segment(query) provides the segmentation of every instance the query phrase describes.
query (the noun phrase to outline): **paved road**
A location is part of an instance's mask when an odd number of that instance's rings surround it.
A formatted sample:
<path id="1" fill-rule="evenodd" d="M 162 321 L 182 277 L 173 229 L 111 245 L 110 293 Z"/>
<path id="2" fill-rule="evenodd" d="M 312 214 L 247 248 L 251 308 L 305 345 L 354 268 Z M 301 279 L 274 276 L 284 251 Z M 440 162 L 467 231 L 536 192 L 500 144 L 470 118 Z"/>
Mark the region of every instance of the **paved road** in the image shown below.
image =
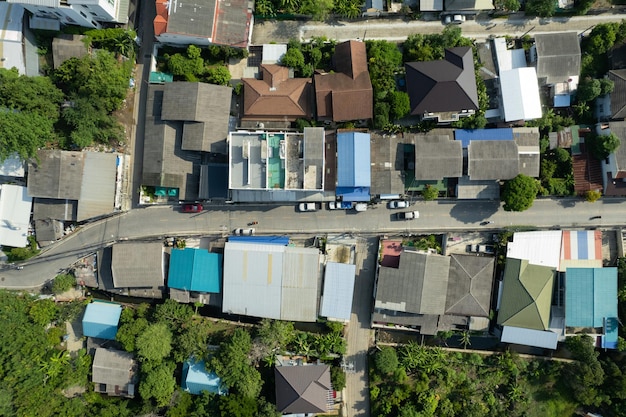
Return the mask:
<path id="1" fill-rule="evenodd" d="M 118 241 L 177 235 L 181 236 L 218 235 L 238 227 L 245 227 L 248 222 L 255 220 L 259 222 L 256 228 L 258 234 L 305 234 L 335 232 L 349 232 L 358 234 L 391 232 L 397 233 L 440 232 L 448 230 L 470 230 L 485 229 L 479 223 L 487 219 L 495 222 L 488 226 L 494 229 L 517 225 L 533 225 L 546 228 L 559 227 L 602 227 L 624 225 L 625 199 L 607 199 L 594 203 L 587 203 L 579 199 L 544 199 L 536 201 L 532 208 L 522 213 L 505 212 L 498 201 L 462 201 L 456 200 L 415 203 L 410 209 L 420 211 L 420 219 L 411 221 L 392 221 L 393 212 L 380 205 L 365 212 L 320 210 L 312 213 L 297 213 L 294 205 L 282 206 L 245 206 L 233 205 L 212 207 L 204 212 L 188 214 L 180 212 L 178 207 L 152 207 L 136 209 L 81 228 L 76 232 L 46 249 L 42 255 L 25 263 L 24 270 L 0 270 L 0 287 L 13 288 L 28 288 L 35 287 L 54 277 L 56 270 L 70 266 L 79 256 L 92 252 L 98 248 Z M 603 216 L 598 220 L 589 220 L 593 216 Z"/>
<path id="2" fill-rule="evenodd" d="M 409 35 L 418 33 L 425 34 L 440 33 L 444 27 L 440 21 L 408 21 L 397 19 L 371 19 L 362 21 L 353 22 L 337 21 L 330 24 L 318 22 L 282 21 L 264 21 L 254 25 L 252 40 L 254 44 L 261 44 L 273 42 L 286 42 L 294 38 L 304 41 L 314 37 L 324 36 L 328 38 L 343 41 L 353 39 L 385 39 L 391 41 L 404 41 Z M 508 18 L 490 19 L 486 16 L 464 22 L 461 27 L 464 36 L 480 40 L 493 36 L 520 36 L 530 31 L 534 34 L 561 31 L 575 31 L 582 32 L 588 30 L 596 24 L 622 20 L 626 15 L 617 13 L 612 13 L 592 16 L 577 17 L 557 17 L 544 19 L 540 18 L 526 19 L 523 14 L 514 15 Z"/>
<path id="3" fill-rule="evenodd" d="M 368 366 L 367 354 L 373 340 L 373 331 L 371 327 L 371 312 L 378 246 L 378 238 L 359 239 L 357 246 L 357 257 L 356 261 L 357 271 L 351 318 L 347 330 L 347 350 L 346 361 L 354 365 L 354 372 L 346 375 L 346 403 L 348 416 L 370 417 Z"/>

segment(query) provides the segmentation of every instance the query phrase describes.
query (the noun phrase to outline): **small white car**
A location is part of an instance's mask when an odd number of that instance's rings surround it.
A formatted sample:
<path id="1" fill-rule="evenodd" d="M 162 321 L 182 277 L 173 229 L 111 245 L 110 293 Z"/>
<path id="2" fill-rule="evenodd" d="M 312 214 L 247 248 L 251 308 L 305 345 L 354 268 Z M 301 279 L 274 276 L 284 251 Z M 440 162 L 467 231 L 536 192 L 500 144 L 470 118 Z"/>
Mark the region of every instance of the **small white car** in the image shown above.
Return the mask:
<path id="1" fill-rule="evenodd" d="M 404 200 L 393 200 L 388 203 L 388 208 L 391 209 L 405 208 L 409 207 L 410 203 L 408 201 Z"/>
<path id="2" fill-rule="evenodd" d="M 365 203 L 357 203 L 354 207 L 355 211 L 359 212 L 363 212 L 367 210 L 367 204 Z"/>
<path id="3" fill-rule="evenodd" d="M 403 212 L 397 213 L 397 215 L 398 219 L 405 220 L 409 220 L 418 219 L 419 217 L 419 211 L 411 211 L 407 212 Z"/>
<path id="4" fill-rule="evenodd" d="M 251 236 L 255 234 L 255 229 L 253 228 L 238 228 L 233 231 L 234 236 L 235 235 L 240 236 Z"/>
<path id="5" fill-rule="evenodd" d="M 454 15 L 446 15 L 444 18 L 444 24 L 448 25 L 449 24 L 462 24 L 466 19 L 467 18 L 463 15 L 458 14 Z"/>
<path id="6" fill-rule="evenodd" d="M 302 212 L 313 212 L 317 210 L 316 205 L 315 203 L 300 203 L 298 207 L 299 211 Z"/>

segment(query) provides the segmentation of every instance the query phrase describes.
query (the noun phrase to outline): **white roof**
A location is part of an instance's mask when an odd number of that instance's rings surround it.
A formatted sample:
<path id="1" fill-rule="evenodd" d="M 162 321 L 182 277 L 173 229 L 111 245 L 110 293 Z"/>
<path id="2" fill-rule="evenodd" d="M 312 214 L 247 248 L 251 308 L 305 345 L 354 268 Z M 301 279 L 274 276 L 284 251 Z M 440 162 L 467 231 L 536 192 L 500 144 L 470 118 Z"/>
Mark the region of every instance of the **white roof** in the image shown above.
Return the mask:
<path id="1" fill-rule="evenodd" d="M 320 316 L 345 321 L 349 321 L 352 307 L 352 303 L 354 290 L 356 265 L 348 264 L 328 262 L 325 269 L 325 275 Z"/>
<path id="2" fill-rule="evenodd" d="M 508 326 L 504 326 L 501 338 L 501 342 L 551 349 L 556 349 L 558 340 L 558 335 L 550 331 L 544 331 Z"/>
<path id="3" fill-rule="evenodd" d="M 317 306 L 319 283 L 319 251 L 315 248 L 301 248 L 267 244 L 227 242 L 224 253 L 224 285 L 222 311 L 226 313 L 285 320 L 314 322 L 317 318 Z"/>
<path id="4" fill-rule="evenodd" d="M 527 66 L 525 52 L 523 49 L 507 49 L 506 40 L 505 38 L 500 37 L 493 39 L 493 43 L 499 72 Z"/>
<path id="5" fill-rule="evenodd" d="M 442 11 L 443 9 L 443 0 L 420 0 L 419 5 L 420 11 Z"/>
<path id="6" fill-rule="evenodd" d="M 0 2 L 0 26 L 3 30 L 0 30 L 0 50 L 3 59 L 0 62 L 0 68 L 4 68 L 9 69 L 13 67 L 17 67 L 19 74 L 25 74 L 25 67 L 22 43 L 22 23 L 24 12 L 24 8 L 18 4 L 12 4 L 5 2 Z"/>
<path id="7" fill-rule="evenodd" d="M 532 232 L 518 232 L 514 234 L 513 241 L 507 244 L 507 257 L 523 260 L 528 260 L 530 264 L 551 267 L 558 269 L 560 261 L 561 243 L 562 231 L 534 231 Z"/>
<path id="8" fill-rule="evenodd" d="M 287 51 L 287 44 L 263 44 L 262 49 L 262 64 L 275 64 L 279 62 Z"/>
<path id="9" fill-rule="evenodd" d="M 28 196 L 27 188 L 21 186 L 6 184 L 0 185 L 0 245 L 16 247 L 23 247 L 27 246 L 27 240 L 30 218 L 32 203 L 32 198 Z"/>
<path id="10" fill-rule="evenodd" d="M 4 162 L 0 163 L 0 176 L 17 177 L 24 177 L 25 171 L 25 165 L 21 158 L 16 154 L 14 154 L 5 160 Z"/>
<path id="11" fill-rule="evenodd" d="M 539 95 L 539 89 L 536 71 L 534 67 L 523 67 L 504 71 L 500 71 L 500 83 L 502 95 L 505 121 L 530 120 L 541 118 L 542 114 L 541 103 Z"/>

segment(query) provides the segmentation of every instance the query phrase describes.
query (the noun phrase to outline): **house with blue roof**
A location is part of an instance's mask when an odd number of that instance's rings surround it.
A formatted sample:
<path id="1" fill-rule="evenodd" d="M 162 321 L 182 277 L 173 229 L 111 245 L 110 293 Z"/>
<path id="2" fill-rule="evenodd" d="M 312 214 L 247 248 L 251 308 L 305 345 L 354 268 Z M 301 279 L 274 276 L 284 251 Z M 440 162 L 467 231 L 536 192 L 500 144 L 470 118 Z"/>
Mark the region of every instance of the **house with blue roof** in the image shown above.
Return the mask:
<path id="1" fill-rule="evenodd" d="M 191 359 L 183 364 L 182 384 L 181 385 L 183 390 L 194 395 L 201 395 L 204 390 L 214 394 L 220 395 L 224 395 L 228 394 L 227 388 L 225 387 L 220 378 L 213 372 L 206 369 L 205 361 L 196 361 Z"/>
<path id="2" fill-rule="evenodd" d="M 366 202 L 370 200 L 371 172 L 370 133 L 352 132 L 339 132 L 337 136 L 337 174 L 336 197 L 345 202 Z"/>
<path id="3" fill-rule="evenodd" d="M 111 340 L 115 340 L 122 309 L 121 305 L 113 303 L 95 301 L 87 305 L 82 322 L 84 336 Z"/>
<path id="4" fill-rule="evenodd" d="M 189 248 L 182 249 L 173 249 L 170 256 L 168 287 L 183 290 L 210 293 L 219 293 L 221 289 L 222 263 L 222 255 L 209 252 L 203 249 Z"/>
<path id="5" fill-rule="evenodd" d="M 596 346 L 608 349 L 617 349 L 618 336 L 617 267 L 599 268 L 574 268 L 568 267 L 565 274 L 565 316 L 566 334 L 574 334 L 582 330 L 596 338 Z"/>

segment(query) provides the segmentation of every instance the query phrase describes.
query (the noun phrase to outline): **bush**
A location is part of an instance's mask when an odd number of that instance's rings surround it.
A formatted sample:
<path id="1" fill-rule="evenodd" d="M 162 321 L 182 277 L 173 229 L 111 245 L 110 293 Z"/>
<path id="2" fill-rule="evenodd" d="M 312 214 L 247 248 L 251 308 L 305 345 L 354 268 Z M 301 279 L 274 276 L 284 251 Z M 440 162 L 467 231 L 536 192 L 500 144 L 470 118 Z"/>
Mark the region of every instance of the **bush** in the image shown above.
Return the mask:
<path id="1" fill-rule="evenodd" d="M 614 134 L 612 133 L 608 135 L 587 135 L 585 138 L 585 144 L 590 152 L 595 157 L 599 160 L 603 160 L 615 151 L 620 145 L 620 139 Z"/>
<path id="2" fill-rule="evenodd" d="M 336 366 L 331 366 L 330 372 L 331 380 L 332 385 L 334 390 L 339 391 L 343 390 L 346 385 L 346 376 L 344 371 L 340 367 Z"/>
<path id="3" fill-rule="evenodd" d="M 585 200 L 588 202 L 594 202 L 600 199 L 602 195 L 600 191 L 594 190 L 590 190 L 585 193 Z"/>
<path id="4" fill-rule="evenodd" d="M 56 276 L 53 282 L 52 289 L 53 293 L 58 295 L 69 290 L 76 285 L 76 281 L 73 275 L 67 274 L 62 274 L 57 276 Z"/>
<path id="5" fill-rule="evenodd" d="M 374 357 L 374 361 L 376 369 L 382 374 L 391 374 L 399 367 L 399 363 L 396 351 L 394 348 L 386 346 L 376 353 Z"/>
<path id="6" fill-rule="evenodd" d="M 438 189 L 427 184 L 422 193 L 423 197 L 426 201 L 430 201 L 435 200 L 438 196 L 439 192 Z"/>

